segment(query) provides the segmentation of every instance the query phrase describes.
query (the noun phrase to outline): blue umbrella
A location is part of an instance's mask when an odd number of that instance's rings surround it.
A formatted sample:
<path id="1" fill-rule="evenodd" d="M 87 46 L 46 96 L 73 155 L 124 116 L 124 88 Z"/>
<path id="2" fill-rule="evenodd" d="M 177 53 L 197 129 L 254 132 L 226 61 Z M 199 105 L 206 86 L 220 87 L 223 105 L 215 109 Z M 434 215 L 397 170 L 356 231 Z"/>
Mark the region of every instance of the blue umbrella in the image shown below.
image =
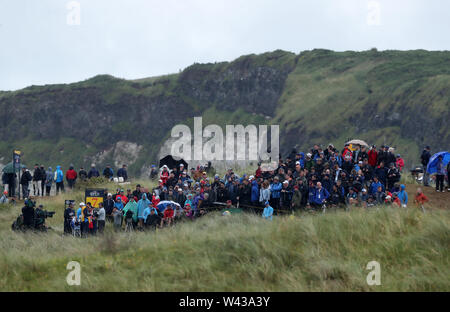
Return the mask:
<path id="1" fill-rule="evenodd" d="M 443 163 L 445 167 L 450 161 L 450 153 L 447 151 L 443 151 L 435 154 L 431 157 L 429 162 L 427 166 L 427 172 L 430 174 L 436 173 L 437 171 L 437 167 L 438 157 L 441 156 L 443 157 Z"/>
<path id="2" fill-rule="evenodd" d="M 181 206 L 177 203 L 173 201 L 161 201 L 161 202 L 157 204 L 157 207 L 160 212 L 164 212 L 164 210 L 168 207 L 166 206 L 172 205 L 177 206 L 181 208 Z"/>

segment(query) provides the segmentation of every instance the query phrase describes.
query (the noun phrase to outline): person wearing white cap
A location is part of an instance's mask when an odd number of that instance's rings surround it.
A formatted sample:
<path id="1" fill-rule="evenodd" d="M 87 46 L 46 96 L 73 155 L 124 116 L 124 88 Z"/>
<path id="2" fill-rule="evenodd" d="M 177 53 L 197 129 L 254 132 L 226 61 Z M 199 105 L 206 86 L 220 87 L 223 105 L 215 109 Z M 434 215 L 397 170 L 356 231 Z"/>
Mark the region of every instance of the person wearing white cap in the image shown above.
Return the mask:
<path id="1" fill-rule="evenodd" d="M 369 196 L 366 188 L 364 188 L 363 187 L 362 192 L 359 197 L 360 201 L 364 207 L 367 207 L 367 201 L 368 203 Z"/>
<path id="2" fill-rule="evenodd" d="M 85 231 L 84 224 L 83 209 L 87 208 L 86 207 L 86 204 L 83 202 L 82 201 L 79 205 L 79 207 L 76 213 L 76 219 L 82 221 L 80 231 L 81 229 L 81 233 L 83 236 Z"/>
<path id="3" fill-rule="evenodd" d="M 293 192 L 289 187 L 289 181 L 285 180 L 283 183 L 283 185 L 280 193 L 281 204 L 281 208 L 284 210 L 289 210 L 292 208 L 291 206 L 293 194 Z"/>
<path id="4" fill-rule="evenodd" d="M 166 183 L 169 178 L 170 173 L 169 172 L 168 168 L 165 164 L 162 168 L 162 172 L 160 174 L 160 181 L 159 183 L 167 184 Z"/>

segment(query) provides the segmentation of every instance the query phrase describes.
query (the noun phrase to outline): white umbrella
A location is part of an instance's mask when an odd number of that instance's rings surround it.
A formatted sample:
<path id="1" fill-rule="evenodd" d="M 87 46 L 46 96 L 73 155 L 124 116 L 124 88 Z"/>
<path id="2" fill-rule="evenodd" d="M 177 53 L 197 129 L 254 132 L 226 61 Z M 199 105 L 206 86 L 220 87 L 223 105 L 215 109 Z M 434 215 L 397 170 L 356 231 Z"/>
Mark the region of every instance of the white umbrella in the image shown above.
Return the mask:
<path id="1" fill-rule="evenodd" d="M 357 139 L 349 141 L 345 144 L 359 145 L 362 146 L 370 147 L 369 146 L 365 141 Z"/>

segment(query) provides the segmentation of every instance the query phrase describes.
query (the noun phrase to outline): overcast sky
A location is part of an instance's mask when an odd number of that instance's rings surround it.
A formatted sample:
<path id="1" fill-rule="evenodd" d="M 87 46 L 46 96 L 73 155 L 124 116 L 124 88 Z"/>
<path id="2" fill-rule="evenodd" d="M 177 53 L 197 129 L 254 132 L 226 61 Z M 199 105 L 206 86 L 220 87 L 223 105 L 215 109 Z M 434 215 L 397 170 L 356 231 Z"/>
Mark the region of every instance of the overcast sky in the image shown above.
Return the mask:
<path id="1" fill-rule="evenodd" d="M 87 79 L 98 74 L 110 74 L 121 78 L 134 79 L 174 73 L 196 62 L 230 61 L 244 54 L 259 53 L 281 49 L 297 53 L 301 51 L 322 48 L 340 51 L 351 50 L 367 50 L 375 46 L 380 50 L 393 49 L 406 50 L 411 49 L 450 50 L 450 1 L 446 0 L 230 0 L 82 0 L 75 1 L 57 0 L 0 0 L 0 90 L 15 90 L 31 85 L 74 82 Z"/>

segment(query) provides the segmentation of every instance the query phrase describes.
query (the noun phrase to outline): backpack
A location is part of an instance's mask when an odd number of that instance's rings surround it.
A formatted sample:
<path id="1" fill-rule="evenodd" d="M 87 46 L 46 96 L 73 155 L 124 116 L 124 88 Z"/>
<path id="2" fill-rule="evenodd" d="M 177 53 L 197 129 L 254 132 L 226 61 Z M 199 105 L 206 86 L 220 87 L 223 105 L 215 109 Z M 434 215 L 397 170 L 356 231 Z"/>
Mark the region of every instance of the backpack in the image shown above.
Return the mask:
<path id="1" fill-rule="evenodd" d="M 13 222 L 12 226 L 12 230 L 15 231 L 23 230 L 23 215 L 21 215 Z"/>

